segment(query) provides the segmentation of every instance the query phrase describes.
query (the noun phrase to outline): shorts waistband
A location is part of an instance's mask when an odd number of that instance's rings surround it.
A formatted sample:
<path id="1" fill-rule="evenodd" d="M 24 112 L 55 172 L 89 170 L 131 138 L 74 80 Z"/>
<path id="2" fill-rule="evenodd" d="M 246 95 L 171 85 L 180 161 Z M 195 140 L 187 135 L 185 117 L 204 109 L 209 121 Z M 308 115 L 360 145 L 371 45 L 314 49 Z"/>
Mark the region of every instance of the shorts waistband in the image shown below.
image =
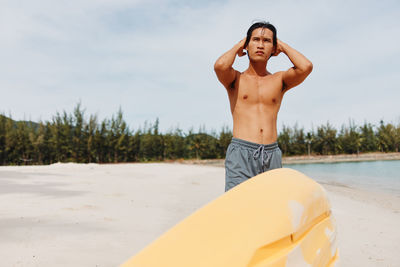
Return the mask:
<path id="1" fill-rule="evenodd" d="M 252 149 L 257 149 L 261 147 L 259 146 L 263 146 L 265 150 L 271 150 L 277 148 L 278 148 L 278 143 L 276 142 L 269 144 L 259 144 L 248 141 L 241 139 L 233 137 L 231 141 L 232 144 L 236 144 L 242 146 Z"/>

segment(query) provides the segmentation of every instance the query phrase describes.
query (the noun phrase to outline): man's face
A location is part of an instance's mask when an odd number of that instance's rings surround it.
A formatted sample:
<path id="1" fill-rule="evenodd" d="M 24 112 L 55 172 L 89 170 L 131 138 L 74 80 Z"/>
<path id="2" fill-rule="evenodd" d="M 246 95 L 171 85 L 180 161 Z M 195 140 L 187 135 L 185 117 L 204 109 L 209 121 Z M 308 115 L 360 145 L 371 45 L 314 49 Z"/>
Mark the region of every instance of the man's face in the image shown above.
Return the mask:
<path id="1" fill-rule="evenodd" d="M 248 54 L 251 61 L 267 61 L 271 55 L 274 51 L 273 42 L 273 33 L 271 30 L 264 28 L 256 28 L 252 33 L 250 40 L 246 49 L 247 49 Z"/>

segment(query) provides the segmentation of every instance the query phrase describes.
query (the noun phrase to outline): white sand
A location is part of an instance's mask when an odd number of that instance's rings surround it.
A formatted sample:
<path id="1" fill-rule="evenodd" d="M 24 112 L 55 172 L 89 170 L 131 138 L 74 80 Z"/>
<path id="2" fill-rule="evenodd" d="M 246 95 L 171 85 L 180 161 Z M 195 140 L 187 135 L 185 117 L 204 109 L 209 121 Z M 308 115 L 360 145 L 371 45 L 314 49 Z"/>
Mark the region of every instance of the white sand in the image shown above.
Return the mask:
<path id="1" fill-rule="evenodd" d="M 112 165 L 82 164 L 56 164 L 49 166 L 0 167 L 0 236 L 1 266 L 116 266 L 128 259 L 168 229 L 200 207 L 222 194 L 224 189 L 224 168 L 208 166 L 158 163 L 156 164 L 124 164 Z M 400 266 L 400 196 L 371 193 L 344 187 L 324 185 L 328 191 L 338 225 L 341 266 Z"/>

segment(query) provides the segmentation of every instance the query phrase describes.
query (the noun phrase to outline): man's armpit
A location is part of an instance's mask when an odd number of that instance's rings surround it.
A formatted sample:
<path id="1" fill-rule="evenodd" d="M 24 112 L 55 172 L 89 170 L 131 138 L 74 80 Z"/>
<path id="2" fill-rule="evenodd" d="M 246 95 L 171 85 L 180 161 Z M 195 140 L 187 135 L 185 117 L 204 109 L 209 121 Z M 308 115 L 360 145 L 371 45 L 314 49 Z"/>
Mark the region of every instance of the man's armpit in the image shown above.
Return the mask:
<path id="1" fill-rule="evenodd" d="M 284 76 L 285 72 L 283 70 L 281 73 L 281 79 L 282 83 L 281 91 L 283 94 L 286 90 L 290 89 L 286 83 L 284 81 Z"/>
<path id="2" fill-rule="evenodd" d="M 228 89 L 231 89 L 232 90 L 236 88 L 236 83 L 238 79 L 238 75 L 240 74 L 239 72 L 235 70 L 235 77 L 233 81 L 228 85 Z"/>
<path id="3" fill-rule="evenodd" d="M 283 80 L 282 81 L 282 92 L 284 92 L 287 88 L 287 86 Z"/>
<path id="4" fill-rule="evenodd" d="M 236 77 L 235 78 L 229 86 L 229 89 L 235 89 Z"/>

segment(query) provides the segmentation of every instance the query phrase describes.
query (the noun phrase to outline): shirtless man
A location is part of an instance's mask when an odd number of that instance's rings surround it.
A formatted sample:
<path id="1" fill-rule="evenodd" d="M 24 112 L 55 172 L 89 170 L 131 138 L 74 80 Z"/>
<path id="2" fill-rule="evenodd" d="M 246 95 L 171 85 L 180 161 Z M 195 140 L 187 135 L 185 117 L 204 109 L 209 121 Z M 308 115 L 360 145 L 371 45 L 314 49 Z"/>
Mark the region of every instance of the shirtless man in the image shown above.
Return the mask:
<path id="1" fill-rule="evenodd" d="M 282 155 L 277 143 L 277 116 L 283 96 L 287 91 L 301 83 L 311 73 L 313 65 L 307 58 L 287 44 L 277 39 L 275 26 L 265 22 L 259 22 L 252 25 L 249 29 L 246 37 L 219 58 L 213 66 L 219 80 L 227 90 L 233 121 L 233 138 L 227 150 L 225 163 L 226 177 L 225 191 L 258 174 L 269 170 L 282 167 Z M 282 52 L 287 55 L 294 66 L 285 71 L 280 71 L 272 74 L 266 69 L 269 58 L 280 54 Z M 232 68 L 236 55 L 240 57 L 247 54 L 249 59 L 249 68 L 242 73 Z"/>

